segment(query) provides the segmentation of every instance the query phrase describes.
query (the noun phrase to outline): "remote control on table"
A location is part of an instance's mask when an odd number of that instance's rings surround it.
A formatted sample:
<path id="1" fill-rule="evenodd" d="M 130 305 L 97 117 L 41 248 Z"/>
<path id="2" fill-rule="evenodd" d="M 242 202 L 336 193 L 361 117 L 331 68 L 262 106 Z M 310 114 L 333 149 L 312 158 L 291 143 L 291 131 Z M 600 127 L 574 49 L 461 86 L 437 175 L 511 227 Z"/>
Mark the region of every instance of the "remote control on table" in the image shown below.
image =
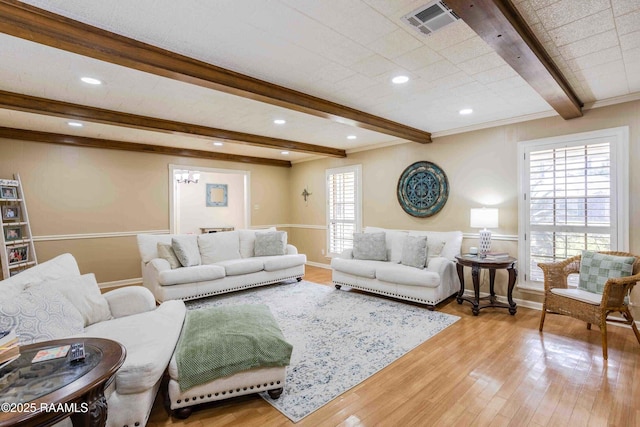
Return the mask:
<path id="1" fill-rule="evenodd" d="M 71 363 L 83 361 L 85 358 L 85 353 L 84 344 L 82 343 L 76 343 L 71 345 L 70 352 L 70 361 Z"/>

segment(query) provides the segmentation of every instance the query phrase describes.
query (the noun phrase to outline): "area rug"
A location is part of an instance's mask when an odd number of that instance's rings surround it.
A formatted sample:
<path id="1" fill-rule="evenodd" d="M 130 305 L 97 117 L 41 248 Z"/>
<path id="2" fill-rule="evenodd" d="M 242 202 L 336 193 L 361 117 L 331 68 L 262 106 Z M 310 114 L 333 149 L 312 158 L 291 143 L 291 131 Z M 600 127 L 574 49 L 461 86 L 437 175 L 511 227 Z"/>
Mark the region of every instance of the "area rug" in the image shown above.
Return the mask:
<path id="1" fill-rule="evenodd" d="M 346 391 L 357 385 L 458 320 L 457 316 L 428 310 L 422 307 L 365 294 L 338 290 L 332 287 L 304 281 L 273 285 L 187 302 L 188 309 L 234 304 L 266 304 L 278 322 L 285 337 L 294 346 L 283 394 L 276 400 L 270 398 L 267 393 L 261 393 L 261 397 L 296 423 Z"/>

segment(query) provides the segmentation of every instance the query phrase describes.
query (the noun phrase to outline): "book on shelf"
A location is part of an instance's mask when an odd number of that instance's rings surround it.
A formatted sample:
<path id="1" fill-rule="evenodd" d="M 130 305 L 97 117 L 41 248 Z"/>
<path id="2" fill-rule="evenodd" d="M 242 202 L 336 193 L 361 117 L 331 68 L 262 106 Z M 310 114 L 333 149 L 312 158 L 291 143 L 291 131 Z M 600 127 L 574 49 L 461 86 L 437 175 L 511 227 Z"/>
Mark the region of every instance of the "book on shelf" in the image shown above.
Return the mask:
<path id="1" fill-rule="evenodd" d="M 17 339 L 11 346 L 4 346 L 0 352 L 0 365 L 19 356 L 20 355 L 20 351 Z"/>

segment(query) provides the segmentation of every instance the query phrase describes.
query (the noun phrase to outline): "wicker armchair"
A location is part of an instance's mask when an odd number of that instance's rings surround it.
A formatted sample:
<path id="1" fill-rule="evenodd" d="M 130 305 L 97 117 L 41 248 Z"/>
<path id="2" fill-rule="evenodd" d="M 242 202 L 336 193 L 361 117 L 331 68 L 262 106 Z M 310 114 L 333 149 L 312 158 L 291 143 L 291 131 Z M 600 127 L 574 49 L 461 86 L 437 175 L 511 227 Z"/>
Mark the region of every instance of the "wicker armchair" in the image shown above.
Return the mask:
<path id="1" fill-rule="evenodd" d="M 570 274 L 579 273 L 581 257 L 580 255 L 572 257 L 561 262 L 537 264 L 544 272 L 545 297 L 540 322 L 539 329 L 542 333 L 546 312 L 570 316 L 587 322 L 587 328 L 591 330 L 591 323 L 597 324 L 600 328 L 602 339 L 603 359 L 608 359 L 606 323 L 608 314 L 619 312 L 625 320 L 609 319 L 610 322 L 624 323 L 631 326 L 638 341 L 640 344 L 640 333 L 629 310 L 626 298 L 640 278 L 640 256 L 622 252 L 601 252 L 599 253 L 620 256 L 634 256 L 636 260 L 633 265 L 632 276 L 608 279 L 605 285 L 603 294 L 601 295 L 577 289 L 568 289 L 567 278 Z"/>

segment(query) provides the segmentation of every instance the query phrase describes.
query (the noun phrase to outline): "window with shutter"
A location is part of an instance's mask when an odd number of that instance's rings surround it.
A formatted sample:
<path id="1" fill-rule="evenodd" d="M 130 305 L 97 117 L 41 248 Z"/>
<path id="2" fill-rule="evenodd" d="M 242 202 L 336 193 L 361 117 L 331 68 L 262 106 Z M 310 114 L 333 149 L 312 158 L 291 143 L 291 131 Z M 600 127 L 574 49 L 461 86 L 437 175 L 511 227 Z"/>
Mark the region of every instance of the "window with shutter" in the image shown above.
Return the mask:
<path id="1" fill-rule="evenodd" d="M 353 242 L 353 233 L 361 230 L 361 193 L 360 189 L 361 173 L 361 165 L 326 170 L 327 206 L 327 252 L 329 256 L 339 255 L 343 250 L 352 248 Z"/>
<path id="2" fill-rule="evenodd" d="M 604 251 L 611 250 L 628 250 L 628 129 L 626 127 L 520 143 L 520 162 L 521 189 L 519 215 L 520 268 L 525 270 L 522 277 L 525 287 L 542 288 L 543 274 L 537 263 L 554 262 L 580 254 L 582 250 Z"/>

